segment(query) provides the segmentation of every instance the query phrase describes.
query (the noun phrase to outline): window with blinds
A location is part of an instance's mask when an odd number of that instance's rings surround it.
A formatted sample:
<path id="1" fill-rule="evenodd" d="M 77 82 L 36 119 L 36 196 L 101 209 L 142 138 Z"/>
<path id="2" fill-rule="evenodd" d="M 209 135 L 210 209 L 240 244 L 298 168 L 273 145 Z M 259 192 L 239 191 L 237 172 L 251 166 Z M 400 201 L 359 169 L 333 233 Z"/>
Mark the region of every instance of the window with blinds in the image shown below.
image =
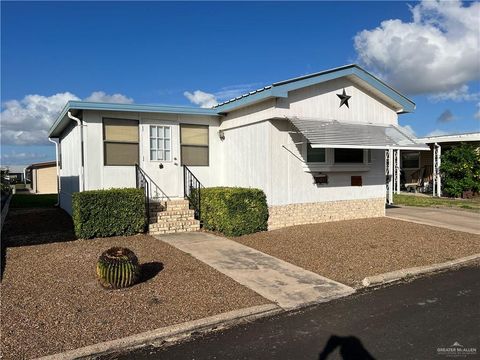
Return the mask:
<path id="1" fill-rule="evenodd" d="M 181 164 L 191 166 L 209 166 L 209 151 L 208 126 L 188 124 L 180 124 L 180 131 L 181 153 Z"/>
<path id="2" fill-rule="evenodd" d="M 134 120 L 120 119 L 104 118 L 103 121 L 104 157 L 104 164 L 108 166 L 131 166 L 137 164 L 139 160 L 139 144 L 138 121 Z"/>

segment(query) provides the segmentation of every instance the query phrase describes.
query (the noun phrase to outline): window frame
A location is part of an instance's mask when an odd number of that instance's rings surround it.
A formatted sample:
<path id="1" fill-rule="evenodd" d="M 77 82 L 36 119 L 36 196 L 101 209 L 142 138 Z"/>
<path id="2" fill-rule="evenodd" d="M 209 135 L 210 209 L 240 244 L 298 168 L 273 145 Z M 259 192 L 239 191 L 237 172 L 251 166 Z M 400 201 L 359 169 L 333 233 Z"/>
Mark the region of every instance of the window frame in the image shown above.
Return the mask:
<path id="1" fill-rule="evenodd" d="M 148 154 L 150 162 L 171 162 L 173 161 L 173 157 L 172 148 L 173 148 L 172 141 L 172 130 L 173 130 L 171 125 L 161 124 L 163 125 L 156 125 L 150 124 L 148 128 L 149 135 L 148 140 L 149 154 Z M 151 140 L 156 138 L 157 142 L 161 138 L 163 142 L 163 146 L 165 146 L 165 140 L 169 140 L 170 144 L 169 149 L 152 149 L 151 144 Z M 152 129 L 153 127 L 157 128 L 157 136 L 158 134 L 158 128 L 162 128 L 164 137 L 160 138 L 158 136 L 154 138 L 152 138 Z M 157 151 L 158 155 L 158 151 L 162 151 L 164 156 L 163 160 L 156 159 L 152 159 L 152 150 Z M 169 128 L 169 138 L 165 138 L 165 134 L 164 130 L 165 128 Z M 170 157 L 167 161 L 165 158 L 165 151 L 169 151 L 170 155 Z"/>
<path id="2" fill-rule="evenodd" d="M 363 162 L 335 162 L 335 148 L 325 148 L 325 162 L 314 162 L 308 161 L 308 146 L 311 144 L 307 141 L 304 140 L 302 150 L 304 162 L 307 167 L 312 166 L 327 166 L 334 167 L 343 166 L 372 165 L 374 160 L 373 155 L 373 151 L 370 149 L 357 149 L 363 151 Z"/>
<path id="3" fill-rule="evenodd" d="M 333 148 L 332 155 L 332 163 L 335 165 L 352 165 L 367 164 L 368 162 L 368 156 L 366 153 L 366 149 L 360 148 Z M 362 151 L 362 161 L 360 162 L 338 162 L 337 163 L 335 154 L 337 150 L 348 150 L 350 151 L 355 150 Z"/>
<path id="4" fill-rule="evenodd" d="M 320 149 L 324 149 L 325 154 L 324 155 L 325 159 L 323 162 L 313 161 L 308 161 L 308 157 L 309 145 L 311 148 L 311 143 L 307 141 L 306 144 L 305 151 L 305 155 L 306 163 L 311 164 L 327 164 L 328 162 L 328 149 L 326 148 L 322 148 Z M 312 149 L 314 149 L 313 147 Z"/>
<path id="5" fill-rule="evenodd" d="M 401 168 L 407 170 L 416 170 L 420 169 L 420 156 L 421 156 L 420 152 L 409 152 L 407 153 L 403 152 L 402 154 L 401 152 L 400 158 Z M 412 155 L 415 154 L 418 156 L 418 161 L 417 159 L 418 165 L 417 167 L 404 167 L 404 158 L 403 160 L 404 155 Z"/>
<path id="6" fill-rule="evenodd" d="M 209 125 L 199 124 L 185 123 L 181 123 L 183 124 L 179 124 L 180 146 L 180 162 L 181 166 L 200 166 L 205 167 L 210 165 L 210 140 L 209 136 L 210 134 Z M 182 127 L 185 126 L 192 126 L 206 128 L 207 130 L 207 145 L 189 144 L 183 144 L 182 133 Z M 193 148 L 193 147 L 198 148 L 206 148 L 207 150 L 207 164 L 203 165 L 192 165 L 184 164 L 183 153 L 183 146 Z"/>
<path id="7" fill-rule="evenodd" d="M 140 123 L 139 120 L 133 119 L 120 118 L 110 117 L 102 117 L 102 129 L 103 135 L 102 133 L 103 149 L 103 166 L 134 166 L 139 164 L 140 160 L 140 131 L 139 127 Z M 105 120 L 123 121 L 125 120 L 135 122 L 137 123 L 136 127 L 137 127 L 138 141 L 124 141 L 106 140 Z M 112 143 L 117 144 L 137 144 L 137 152 L 138 156 L 136 162 L 133 164 L 107 164 L 107 145 Z"/>

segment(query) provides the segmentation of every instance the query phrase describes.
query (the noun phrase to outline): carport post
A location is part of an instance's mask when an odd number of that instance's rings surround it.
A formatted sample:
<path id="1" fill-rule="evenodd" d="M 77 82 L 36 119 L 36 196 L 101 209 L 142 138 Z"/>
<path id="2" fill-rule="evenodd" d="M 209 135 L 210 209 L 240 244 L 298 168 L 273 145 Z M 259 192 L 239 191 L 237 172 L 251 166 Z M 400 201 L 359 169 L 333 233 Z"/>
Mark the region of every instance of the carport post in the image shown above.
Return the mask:
<path id="1" fill-rule="evenodd" d="M 393 202 L 393 177 L 394 173 L 393 170 L 394 166 L 393 150 L 392 148 L 388 148 L 387 153 L 387 166 L 388 164 L 387 173 L 387 191 L 388 189 L 387 198 L 387 204 L 392 204 Z"/>
<path id="2" fill-rule="evenodd" d="M 395 150 L 395 186 L 395 193 L 398 194 L 400 193 L 400 149 L 396 149 L 398 150 Z"/>
<path id="3" fill-rule="evenodd" d="M 434 159 L 436 166 L 435 179 L 436 177 L 436 187 L 437 185 L 436 192 L 437 196 L 440 197 L 442 196 L 441 185 L 441 175 L 440 171 L 441 161 L 441 145 L 436 144 L 435 142 L 434 148 L 436 148 L 436 158 Z"/>
<path id="4" fill-rule="evenodd" d="M 435 197 L 436 195 L 436 181 L 437 175 L 436 177 L 437 172 L 436 155 L 436 147 L 434 143 L 433 148 L 433 175 L 432 182 L 433 180 L 432 192 L 432 196 Z"/>

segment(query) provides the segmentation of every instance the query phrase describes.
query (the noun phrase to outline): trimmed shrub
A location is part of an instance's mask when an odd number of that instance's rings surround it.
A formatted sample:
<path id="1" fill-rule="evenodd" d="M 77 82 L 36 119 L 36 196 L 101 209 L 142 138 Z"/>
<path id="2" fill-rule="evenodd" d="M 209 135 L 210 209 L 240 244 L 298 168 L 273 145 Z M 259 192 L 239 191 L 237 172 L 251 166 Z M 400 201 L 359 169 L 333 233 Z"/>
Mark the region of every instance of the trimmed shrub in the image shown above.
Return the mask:
<path id="1" fill-rule="evenodd" d="M 201 189 L 201 219 L 203 222 L 203 227 L 208 230 L 220 232 L 227 236 L 238 236 L 267 230 L 268 212 L 268 208 L 265 195 L 263 191 L 258 189 L 233 187 L 214 187 Z"/>
<path id="2" fill-rule="evenodd" d="M 72 202 L 73 210 L 73 219 L 76 236 L 80 238 L 87 238 L 132 235 L 144 231 L 146 223 L 144 194 L 142 189 L 128 188 L 122 189 L 97 190 L 74 193 Z"/>

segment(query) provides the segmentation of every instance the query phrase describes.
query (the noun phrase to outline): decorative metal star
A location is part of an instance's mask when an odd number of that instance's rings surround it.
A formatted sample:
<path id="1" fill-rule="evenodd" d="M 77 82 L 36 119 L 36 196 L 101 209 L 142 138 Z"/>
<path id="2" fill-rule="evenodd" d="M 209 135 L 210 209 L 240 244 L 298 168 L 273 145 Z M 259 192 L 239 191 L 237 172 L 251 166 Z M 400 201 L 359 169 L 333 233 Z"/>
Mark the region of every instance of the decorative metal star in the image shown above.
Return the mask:
<path id="1" fill-rule="evenodd" d="M 345 104 L 349 109 L 349 105 L 348 102 L 351 97 L 352 96 L 347 95 L 345 91 L 345 89 L 343 89 L 343 93 L 341 94 L 336 94 L 341 100 L 339 108 Z"/>

